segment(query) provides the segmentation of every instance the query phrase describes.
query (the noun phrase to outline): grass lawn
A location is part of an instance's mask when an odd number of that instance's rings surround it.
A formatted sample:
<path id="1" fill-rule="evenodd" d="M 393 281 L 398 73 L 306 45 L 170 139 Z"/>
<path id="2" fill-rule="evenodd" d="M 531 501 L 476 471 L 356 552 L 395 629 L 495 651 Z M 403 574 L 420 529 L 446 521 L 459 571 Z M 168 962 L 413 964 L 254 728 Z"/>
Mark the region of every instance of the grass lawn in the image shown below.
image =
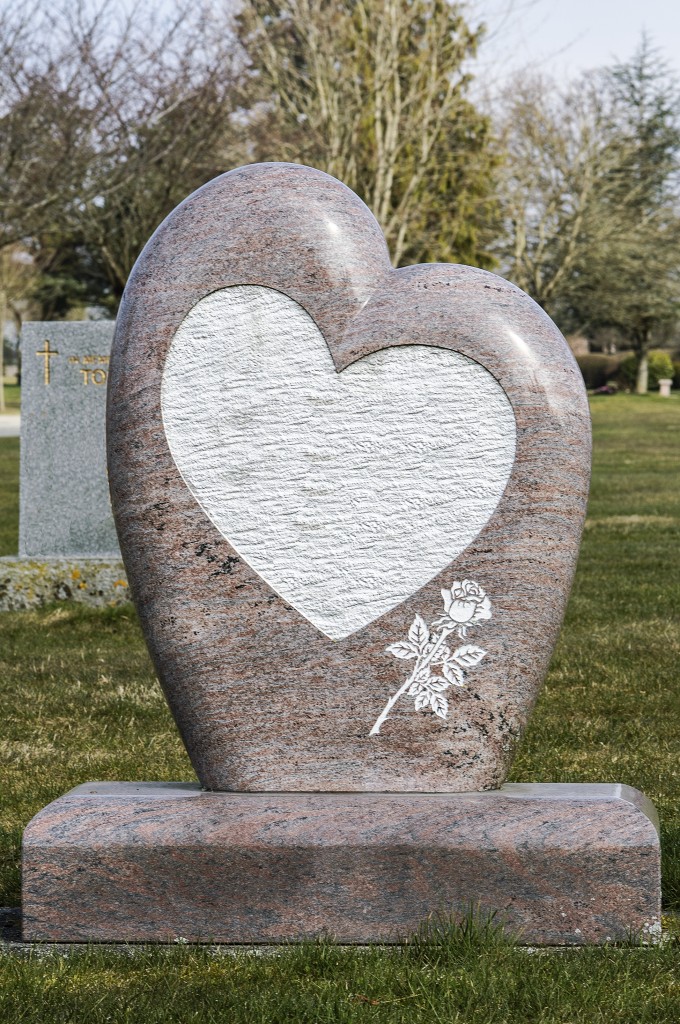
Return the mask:
<path id="1" fill-rule="evenodd" d="M 578 1024 L 640 1022 L 677 1024 L 680 1019 L 680 945 L 676 939 L 657 949 L 611 948 L 527 953 L 495 935 L 456 930 L 441 944 L 421 942 L 401 950 L 351 950 L 325 944 L 281 949 L 274 957 L 187 947 L 145 949 L 129 956 L 91 947 L 65 957 L 43 950 L 25 958 L 0 953 L 0 1021 L 27 1022 L 230 1022 L 478 1022 L 482 1024 Z M 618 396 L 592 399 L 595 442 L 592 495 L 577 577 L 563 632 L 544 688 L 511 775 L 513 781 L 618 781 L 643 789 L 656 804 L 662 818 L 665 906 L 680 910 L 680 400 Z M 40 611 L 0 614 L 0 690 L 4 718 L 0 743 L 3 764 L 0 821 L 0 905 L 17 905 L 20 897 L 18 860 L 21 829 L 37 810 L 75 784 L 94 779 L 192 779 L 192 771 L 154 677 L 132 609 L 97 611 L 65 605 Z M 0 554 L 16 552 L 17 440 L 0 438 Z"/>
<path id="2" fill-rule="evenodd" d="M 6 413 L 15 413 L 20 411 L 20 394 L 21 390 L 20 385 L 14 384 L 10 384 L 4 383 L 5 409 Z"/>
<path id="3" fill-rule="evenodd" d="M 18 548 L 19 512 L 18 505 L 19 457 L 19 436 L 18 437 L 0 438 L 0 555 L 16 555 Z"/>

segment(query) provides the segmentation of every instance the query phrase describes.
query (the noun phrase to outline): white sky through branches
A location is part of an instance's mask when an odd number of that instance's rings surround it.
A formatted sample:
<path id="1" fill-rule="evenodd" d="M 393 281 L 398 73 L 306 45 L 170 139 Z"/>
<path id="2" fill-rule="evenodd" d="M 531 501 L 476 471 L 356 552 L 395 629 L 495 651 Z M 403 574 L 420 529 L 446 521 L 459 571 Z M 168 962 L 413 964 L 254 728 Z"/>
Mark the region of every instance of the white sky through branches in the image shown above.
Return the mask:
<path id="1" fill-rule="evenodd" d="M 572 77 L 585 70 L 630 58 L 639 43 L 644 30 L 658 53 L 680 78 L 680 2 L 676 0 L 513 0 L 474 0 L 470 9 L 487 24 L 489 37 L 481 50 L 477 73 L 498 81 L 515 71 L 526 67 L 562 80 Z"/>
<path id="2" fill-rule="evenodd" d="M 487 25 L 487 38 L 473 67 L 473 72 L 481 87 L 498 85 L 515 71 L 527 68 L 563 81 L 586 70 L 630 59 L 645 31 L 662 59 L 680 76 L 680 0 L 463 0 L 469 22 L 474 25 L 482 21 Z M 169 19 L 175 7 L 174 0 L 141 0 L 141 6 Z M 221 19 L 219 12 L 238 8 L 238 0 L 213 0 L 212 10 L 218 24 Z M 117 0 L 116 8 L 130 11 L 140 6 L 140 0 Z M 12 4 L 15 0 L 0 0 L 0 10 Z"/>

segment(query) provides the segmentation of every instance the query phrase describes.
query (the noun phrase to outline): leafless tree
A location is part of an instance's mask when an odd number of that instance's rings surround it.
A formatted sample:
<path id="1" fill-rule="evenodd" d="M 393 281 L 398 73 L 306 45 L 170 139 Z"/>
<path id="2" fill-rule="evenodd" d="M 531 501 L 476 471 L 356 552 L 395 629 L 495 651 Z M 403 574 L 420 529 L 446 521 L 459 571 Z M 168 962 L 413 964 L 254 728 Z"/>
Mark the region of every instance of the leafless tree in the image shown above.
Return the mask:
<path id="1" fill-rule="evenodd" d="M 192 190 L 233 163 L 241 131 L 231 120 L 234 80 L 239 62 L 232 36 L 207 8 L 181 0 L 157 13 L 153 4 L 143 2 L 125 14 L 112 2 L 93 4 L 81 0 L 56 10 L 43 3 L 21 0 L 0 18 L 0 247 L 22 244 L 31 255 L 42 284 L 37 293 L 48 316 L 63 312 L 65 303 L 96 298 L 114 310 L 135 259 L 147 238 L 168 212 Z"/>
<path id="2" fill-rule="evenodd" d="M 245 102 L 260 118 L 252 117 L 251 136 L 258 156 L 313 164 L 340 178 L 363 197 L 382 226 L 395 264 L 430 255 L 432 231 L 438 232 L 442 259 L 451 256 L 440 236 L 466 231 L 476 212 L 474 205 L 488 203 L 493 162 L 489 147 L 489 125 L 466 97 L 470 79 L 468 59 L 474 55 L 482 32 L 467 25 L 461 5 L 443 0 L 351 0 L 282 0 L 253 0 L 243 5 L 237 21 L 240 42 L 253 70 Z M 465 219 L 465 226 L 456 223 L 457 216 Z"/>
<path id="3" fill-rule="evenodd" d="M 647 391 L 647 354 L 650 348 L 680 317 L 680 97 L 672 80 L 644 41 L 630 62 L 591 73 L 561 91 L 548 81 L 525 77 L 515 81 L 499 123 L 506 157 L 499 179 L 505 222 L 498 253 L 505 274 L 527 291 L 567 330 L 615 330 L 638 354 L 637 392 Z"/>
<path id="4" fill-rule="evenodd" d="M 548 79 L 521 74 L 508 84 L 506 102 L 498 117 L 500 138 L 505 158 L 498 177 L 504 217 L 504 227 L 499 246 L 502 268 L 507 275 L 553 315 L 564 285 L 572 275 L 588 239 L 587 227 L 592 232 L 593 215 L 604 192 L 613 187 L 611 176 L 617 159 L 608 145 L 603 104 L 594 84 L 586 79 L 575 88 L 562 92 Z"/>

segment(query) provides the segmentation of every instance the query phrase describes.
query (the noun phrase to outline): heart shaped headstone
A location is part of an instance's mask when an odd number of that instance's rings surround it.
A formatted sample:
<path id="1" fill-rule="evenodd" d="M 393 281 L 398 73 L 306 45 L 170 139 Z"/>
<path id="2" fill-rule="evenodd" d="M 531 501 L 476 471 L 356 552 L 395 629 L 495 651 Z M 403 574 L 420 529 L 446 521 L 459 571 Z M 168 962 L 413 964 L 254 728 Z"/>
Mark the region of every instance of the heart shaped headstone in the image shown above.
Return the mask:
<path id="1" fill-rule="evenodd" d="M 382 235 L 372 215 L 354 194 L 326 174 L 296 165 L 265 164 L 236 169 L 201 188 L 170 215 L 145 248 L 130 278 L 119 316 L 109 375 L 108 440 L 112 501 L 130 584 L 157 671 L 200 781 L 210 789 L 452 791 L 492 788 L 502 782 L 544 676 L 568 598 L 585 511 L 590 461 L 588 409 L 581 377 L 562 335 L 531 299 L 499 277 L 471 268 L 438 264 L 392 270 Z"/>

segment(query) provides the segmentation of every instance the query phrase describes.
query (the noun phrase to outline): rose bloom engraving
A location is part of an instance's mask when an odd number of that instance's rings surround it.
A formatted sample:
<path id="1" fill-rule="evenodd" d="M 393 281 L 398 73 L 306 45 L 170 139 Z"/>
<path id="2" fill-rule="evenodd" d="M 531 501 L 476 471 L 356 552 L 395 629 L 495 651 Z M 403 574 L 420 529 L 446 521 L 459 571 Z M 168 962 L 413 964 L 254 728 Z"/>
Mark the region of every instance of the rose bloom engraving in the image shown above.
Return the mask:
<path id="1" fill-rule="evenodd" d="M 452 587 L 441 591 L 445 614 L 428 627 L 420 615 L 416 616 L 409 630 L 407 640 L 388 645 L 387 651 L 398 659 L 416 661 L 411 674 L 387 703 L 375 723 L 369 735 L 378 735 L 381 727 L 396 703 L 406 693 L 414 698 L 415 711 L 430 710 L 439 718 L 446 719 L 450 705 L 443 693 L 451 686 L 464 686 L 466 682 L 465 670 L 476 666 L 488 653 L 474 644 L 467 643 L 453 650 L 445 641 L 453 633 L 464 640 L 468 629 L 492 617 L 492 607 L 489 597 L 480 585 L 473 580 L 453 581 Z M 440 675 L 434 673 L 433 669 L 439 669 Z"/>
<path id="2" fill-rule="evenodd" d="M 451 622 L 453 627 L 470 625 L 491 618 L 491 603 L 484 590 L 475 582 L 468 579 L 461 582 L 454 582 L 450 590 L 441 590 L 446 615 L 434 625 L 439 625 Z M 461 635 L 465 635 L 464 630 Z"/>

